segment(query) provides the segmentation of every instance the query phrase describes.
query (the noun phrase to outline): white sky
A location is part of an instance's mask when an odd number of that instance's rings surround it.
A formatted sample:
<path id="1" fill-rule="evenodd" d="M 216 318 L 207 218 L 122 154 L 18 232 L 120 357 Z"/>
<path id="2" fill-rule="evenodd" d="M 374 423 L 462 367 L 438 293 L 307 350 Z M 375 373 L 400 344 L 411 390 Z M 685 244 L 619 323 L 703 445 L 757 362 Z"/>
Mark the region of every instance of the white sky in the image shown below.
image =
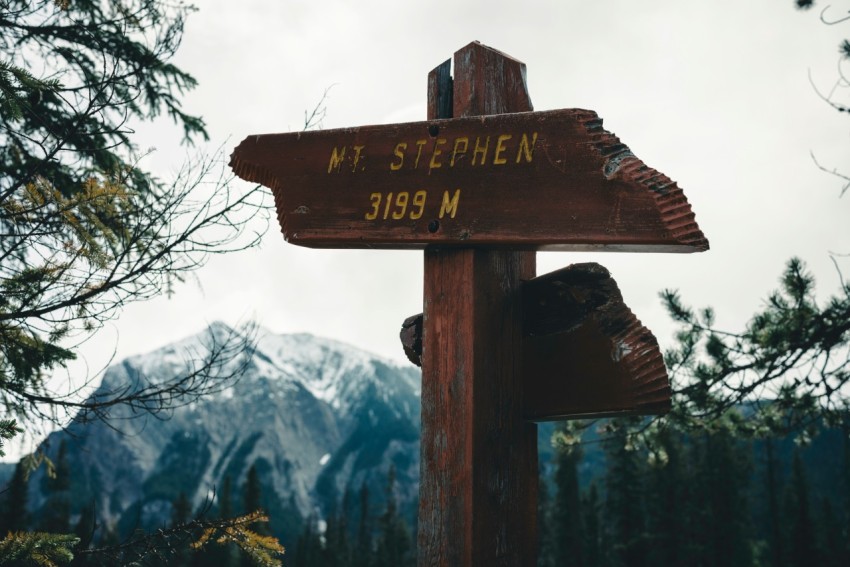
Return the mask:
<path id="1" fill-rule="evenodd" d="M 819 22 L 818 9 L 799 13 L 791 0 L 684 2 L 677 0 L 534 1 L 430 0 L 426 2 L 222 0 L 198 0 L 200 11 L 190 17 L 176 63 L 199 79 L 200 86 L 185 98 L 185 110 L 205 116 L 214 147 L 226 142 L 227 154 L 247 135 L 298 130 L 326 88 L 332 85 L 324 128 L 425 120 L 427 72 L 474 39 L 527 63 L 529 90 L 536 110 L 589 108 L 643 161 L 680 183 L 712 248 L 701 254 L 539 253 L 539 274 L 577 262 L 598 261 L 610 269 L 633 312 L 655 333 L 662 345 L 671 344 L 673 328 L 656 295 L 664 287 L 679 289 L 689 304 L 715 306 L 720 324 L 736 330 L 773 290 L 789 256 L 800 255 L 819 278 L 823 295 L 838 289 L 838 276 L 828 251 L 850 253 L 850 195 L 839 200 L 840 181 L 816 169 L 810 151 L 823 163 L 850 172 L 850 115 L 837 113 L 817 98 L 807 75 L 825 92 L 835 83 L 839 41 L 850 36 L 850 22 L 830 27 Z M 422 252 L 312 250 L 286 244 L 274 223 L 259 250 L 215 258 L 169 298 L 132 305 L 82 350 L 91 369 L 98 369 L 117 348 L 117 358 L 150 350 L 201 330 L 208 322 L 253 319 L 275 332 L 308 332 L 338 339 L 394 359 L 404 360 L 397 334 L 404 317 L 422 311 Z M 180 132 L 161 125 L 140 129 L 140 146 L 159 149 L 146 163 L 166 178 L 180 163 L 185 150 L 173 144 Z M 848 13 L 850 2 L 832 2 L 831 18 Z M 841 264 L 850 278 L 850 260 Z"/>
<path id="2" fill-rule="evenodd" d="M 826 91 L 836 79 L 837 44 L 850 34 L 850 25 L 828 27 L 820 23 L 817 10 L 799 13 L 791 0 L 688 2 L 675 1 L 513 2 L 438 0 L 428 2 L 217 0 L 200 2 L 200 9 L 189 21 L 177 63 L 197 77 L 201 85 L 184 99 L 186 108 L 206 117 L 214 146 L 226 142 L 227 154 L 246 135 L 300 130 L 305 114 L 331 85 L 324 128 L 424 120 L 427 72 L 476 39 L 527 63 L 529 89 L 536 110 L 579 107 L 596 110 L 610 129 L 645 162 L 676 180 L 686 193 L 712 249 L 701 254 L 539 253 L 540 274 L 580 261 L 598 261 L 611 270 L 632 310 L 666 343 L 673 330 L 656 294 L 663 287 L 679 288 L 689 303 L 715 306 L 721 322 L 737 328 L 760 305 L 791 255 L 801 255 L 820 278 L 824 293 L 837 289 L 837 275 L 827 252 L 850 252 L 850 196 L 838 199 L 839 181 L 815 168 L 810 150 L 823 162 L 850 172 L 850 121 L 819 100 L 807 78 Z M 232 323 L 252 317 L 276 333 L 304 331 L 339 339 L 396 359 L 403 359 L 397 336 L 402 319 L 422 310 L 422 252 L 312 250 L 286 244 L 274 223 L 259 250 L 216 258 L 172 298 L 131 306 L 103 338 L 109 347 L 118 335 L 118 356 L 149 350 L 199 330 L 217 318 Z M 185 153 L 173 146 L 174 130 L 162 128 L 144 130 L 144 144 L 159 148 L 149 163 L 166 177 Z M 850 7 L 833 3 L 833 18 Z"/>

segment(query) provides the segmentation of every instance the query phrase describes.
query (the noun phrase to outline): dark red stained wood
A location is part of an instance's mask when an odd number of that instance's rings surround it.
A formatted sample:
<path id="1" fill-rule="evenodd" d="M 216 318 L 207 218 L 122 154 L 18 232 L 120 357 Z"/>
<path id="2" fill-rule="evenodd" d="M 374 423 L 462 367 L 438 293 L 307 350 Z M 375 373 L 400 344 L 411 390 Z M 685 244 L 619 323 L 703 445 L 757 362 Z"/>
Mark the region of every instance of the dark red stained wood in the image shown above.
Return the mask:
<path id="1" fill-rule="evenodd" d="M 422 369 L 422 427 L 418 556 L 419 566 L 468 567 L 484 565 L 536 565 L 536 511 L 537 469 L 536 426 L 522 420 L 520 283 L 535 276 L 535 253 L 435 247 L 425 249 L 425 272 Z M 524 65 L 475 42 L 455 54 L 454 111 L 456 116 L 481 114 L 494 108 L 503 111 L 531 109 L 524 87 Z M 429 88 L 429 95 L 441 90 Z M 429 100 L 429 109 L 438 107 Z"/>
<path id="2" fill-rule="evenodd" d="M 523 285 L 524 335 L 522 350 L 524 385 L 524 417 L 533 421 L 560 420 L 569 418 L 659 414 L 670 411 L 671 391 L 665 366 L 657 341 L 626 306 L 616 283 L 605 268 L 596 263 L 574 265 L 528 281 Z"/>
<path id="3" fill-rule="evenodd" d="M 671 400 L 669 380 L 658 344 L 652 333 L 641 324 L 624 303 L 616 283 L 605 268 L 593 262 L 571 266 L 526 282 L 522 285 L 523 323 L 523 416 L 532 421 L 560 420 L 570 418 L 660 414 L 669 411 Z M 416 365 L 421 365 L 422 314 L 408 317 L 403 324 L 401 339 L 407 357 Z"/>
<path id="4" fill-rule="evenodd" d="M 470 245 L 532 250 L 610 250 L 666 252 L 697 252 L 709 248 L 682 190 L 671 179 L 642 163 L 617 137 L 602 128 L 602 121 L 593 111 L 576 109 L 471 117 L 505 110 L 507 106 L 476 88 L 457 84 L 451 97 L 450 83 L 437 93 L 438 77 L 449 78 L 444 63 L 429 77 L 429 88 L 436 98 L 428 107 L 476 105 L 477 111 L 448 120 L 247 137 L 234 151 L 230 163 L 241 178 L 269 186 L 274 192 L 282 231 L 289 243 L 322 248 L 424 248 L 427 244 Z M 493 56 L 494 66 L 472 65 L 476 81 L 498 81 L 498 88 L 513 89 L 522 84 L 522 76 L 513 77 Z M 514 109 L 531 110 L 528 98 Z"/>

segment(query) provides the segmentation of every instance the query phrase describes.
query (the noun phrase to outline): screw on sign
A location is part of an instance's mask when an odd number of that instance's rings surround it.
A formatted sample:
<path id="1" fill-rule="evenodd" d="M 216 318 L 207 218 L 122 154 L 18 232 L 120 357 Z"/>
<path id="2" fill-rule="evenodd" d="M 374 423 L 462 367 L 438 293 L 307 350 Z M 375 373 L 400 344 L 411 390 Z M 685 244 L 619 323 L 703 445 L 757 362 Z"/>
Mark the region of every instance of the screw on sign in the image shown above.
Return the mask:
<path id="1" fill-rule="evenodd" d="M 598 264 L 579 264 L 536 278 L 536 250 L 598 250 L 660 252 L 697 252 L 709 249 L 682 190 L 670 179 L 645 164 L 603 126 L 595 112 L 576 109 L 532 112 L 522 63 L 475 41 L 454 54 L 454 78 L 449 59 L 428 75 L 428 120 L 424 122 L 247 137 L 234 151 L 230 164 L 238 176 L 272 188 L 284 238 L 293 244 L 321 248 L 424 248 L 424 311 L 404 322 L 401 339 L 409 358 L 422 366 L 422 421 L 418 555 L 419 566 L 536 565 L 537 450 L 535 421 L 583 416 L 661 413 L 670 407 L 669 383 L 656 340 L 627 309 L 612 277 Z"/>

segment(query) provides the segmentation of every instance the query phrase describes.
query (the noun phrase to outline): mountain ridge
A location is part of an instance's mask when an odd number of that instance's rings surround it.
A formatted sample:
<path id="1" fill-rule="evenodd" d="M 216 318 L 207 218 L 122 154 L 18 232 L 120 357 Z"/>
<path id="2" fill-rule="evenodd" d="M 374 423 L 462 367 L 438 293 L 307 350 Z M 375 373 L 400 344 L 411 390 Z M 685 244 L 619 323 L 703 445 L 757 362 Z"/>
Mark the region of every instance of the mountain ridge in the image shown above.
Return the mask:
<path id="1" fill-rule="evenodd" d="M 195 510 L 217 506 L 216 494 L 228 476 L 235 487 L 243 486 L 249 467 L 256 466 L 269 507 L 290 518 L 274 528 L 291 532 L 306 518 L 334 509 L 347 491 L 356 491 L 365 483 L 379 499 L 389 466 L 396 467 L 400 510 L 415 511 L 418 480 L 419 371 L 338 341 L 304 333 L 278 334 L 258 328 L 255 348 L 241 361 L 222 366 L 224 374 L 243 364 L 244 375 L 213 393 L 169 412 L 163 419 L 145 415 L 135 416 L 126 407 L 113 411 L 111 426 L 101 423 L 73 423 L 64 431 L 49 435 L 43 450 L 54 459 L 63 440 L 73 473 L 70 491 L 74 512 L 93 502 L 99 521 L 124 535 L 139 527 L 146 529 L 160 527 L 169 521 L 172 503 L 183 492 Z M 164 380 L 192 368 L 192 359 L 233 330 L 221 323 L 213 323 L 207 330 L 150 352 L 131 356 L 110 367 L 95 395 L 130 384 L 137 388 Z M 30 485 L 30 503 L 37 516 L 49 500 L 42 471 L 37 471 Z"/>

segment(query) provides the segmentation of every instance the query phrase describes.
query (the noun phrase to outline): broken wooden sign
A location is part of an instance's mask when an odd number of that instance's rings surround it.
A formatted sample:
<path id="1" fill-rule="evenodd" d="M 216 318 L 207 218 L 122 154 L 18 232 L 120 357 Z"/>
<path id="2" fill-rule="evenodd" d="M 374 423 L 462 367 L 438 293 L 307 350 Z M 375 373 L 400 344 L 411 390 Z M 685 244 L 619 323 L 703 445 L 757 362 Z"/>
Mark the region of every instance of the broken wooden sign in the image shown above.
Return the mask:
<path id="1" fill-rule="evenodd" d="M 671 401 L 669 381 L 661 352 L 654 336 L 626 306 L 616 283 L 605 268 L 595 263 L 582 263 L 552 272 L 523 283 L 521 291 L 523 330 L 522 349 L 523 417 L 532 421 L 564 420 L 570 418 L 660 414 L 669 410 Z M 400 336 L 404 350 L 411 362 L 419 366 L 422 350 L 422 313 L 405 319 Z"/>
<path id="2" fill-rule="evenodd" d="M 283 234 L 290 243 L 318 248 L 424 248 L 427 244 L 484 245 L 488 247 L 533 250 L 612 250 L 668 252 L 696 252 L 709 247 L 697 225 L 687 199 L 674 181 L 643 163 L 619 139 L 602 128 L 602 121 L 593 110 L 568 109 L 539 112 L 527 112 L 320 131 L 249 136 L 234 150 L 230 165 L 240 177 L 269 186 L 273 190 Z"/>

